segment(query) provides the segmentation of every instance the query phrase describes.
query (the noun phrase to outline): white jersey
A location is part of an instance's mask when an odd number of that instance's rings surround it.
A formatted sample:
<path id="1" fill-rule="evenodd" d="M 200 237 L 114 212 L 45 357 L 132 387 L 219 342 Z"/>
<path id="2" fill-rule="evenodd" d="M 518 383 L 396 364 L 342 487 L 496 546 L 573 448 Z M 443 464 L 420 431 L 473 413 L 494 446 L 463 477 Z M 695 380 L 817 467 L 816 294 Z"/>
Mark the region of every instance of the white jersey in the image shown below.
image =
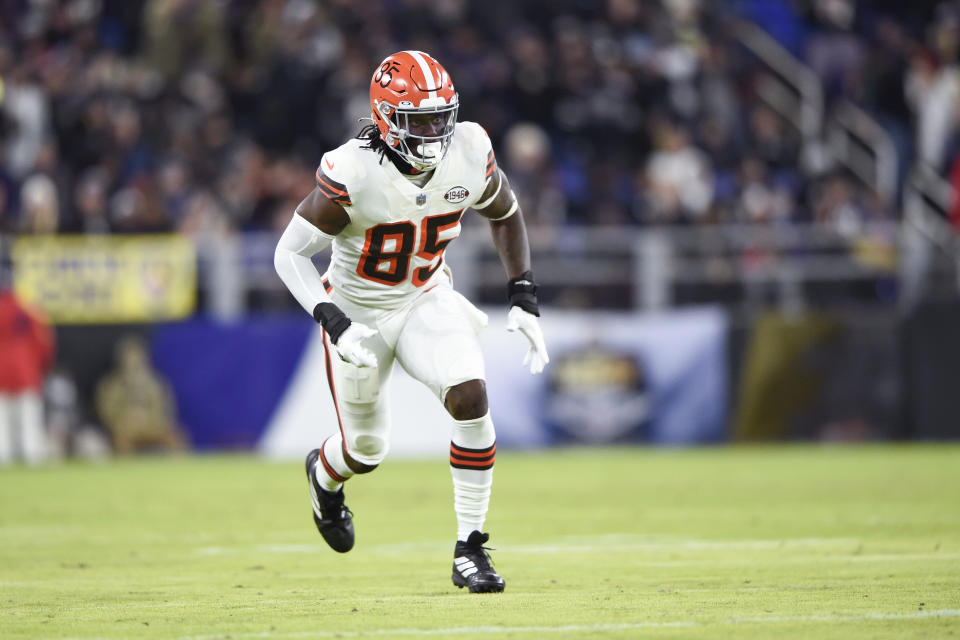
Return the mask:
<path id="1" fill-rule="evenodd" d="M 401 307 L 449 276 L 443 266 L 443 253 L 449 243 L 460 235 L 462 213 L 478 202 L 497 166 L 490 140 L 481 126 L 471 121 L 457 124 L 447 153 L 424 186 L 420 187 L 401 173 L 389 159 L 381 161 L 379 152 L 361 148 L 365 141 L 354 138 L 324 155 L 317 171 L 317 186 L 324 195 L 343 206 L 351 221 L 334 239 L 331 263 L 324 277 L 324 285 L 356 304 L 388 309 Z"/>

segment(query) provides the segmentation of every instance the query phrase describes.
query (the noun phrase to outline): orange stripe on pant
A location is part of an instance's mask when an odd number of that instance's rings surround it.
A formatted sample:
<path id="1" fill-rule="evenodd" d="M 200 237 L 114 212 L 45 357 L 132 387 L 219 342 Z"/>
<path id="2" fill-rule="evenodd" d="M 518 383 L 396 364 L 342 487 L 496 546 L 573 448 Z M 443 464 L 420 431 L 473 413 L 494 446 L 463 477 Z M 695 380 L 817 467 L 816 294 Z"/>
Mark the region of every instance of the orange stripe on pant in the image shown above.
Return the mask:
<path id="1" fill-rule="evenodd" d="M 335 409 L 342 441 L 342 448 L 345 455 L 349 455 L 346 443 L 346 438 L 340 413 L 339 408 L 333 374 L 332 364 L 330 354 L 332 347 L 328 339 L 326 332 L 324 330 L 323 335 L 325 366 L 327 374 L 328 384 Z"/>
<path id="2" fill-rule="evenodd" d="M 336 472 L 328 462 L 325 456 L 325 445 L 329 438 L 326 438 L 320 448 L 320 459 L 326 473 L 334 480 L 338 482 L 344 482 L 348 479 L 342 476 Z"/>

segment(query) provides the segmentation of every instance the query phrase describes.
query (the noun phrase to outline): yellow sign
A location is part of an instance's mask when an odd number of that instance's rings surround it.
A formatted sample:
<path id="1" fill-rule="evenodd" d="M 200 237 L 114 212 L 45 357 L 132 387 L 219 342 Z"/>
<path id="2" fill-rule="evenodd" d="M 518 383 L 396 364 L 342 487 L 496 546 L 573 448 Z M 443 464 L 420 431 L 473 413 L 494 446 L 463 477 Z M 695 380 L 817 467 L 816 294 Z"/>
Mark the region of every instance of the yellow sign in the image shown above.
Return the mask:
<path id="1" fill-rule="evenodd" d="M 192 242 L 185 237 L 169 235 L 143 236 L 25 236 L 15 240 L 12 249 L 15 291 L 25 300 L 42 309 L 53 323 L 71 324 L 144 322 L 179 319 L 193 312 L 196 294 L 196 255 Z"/>

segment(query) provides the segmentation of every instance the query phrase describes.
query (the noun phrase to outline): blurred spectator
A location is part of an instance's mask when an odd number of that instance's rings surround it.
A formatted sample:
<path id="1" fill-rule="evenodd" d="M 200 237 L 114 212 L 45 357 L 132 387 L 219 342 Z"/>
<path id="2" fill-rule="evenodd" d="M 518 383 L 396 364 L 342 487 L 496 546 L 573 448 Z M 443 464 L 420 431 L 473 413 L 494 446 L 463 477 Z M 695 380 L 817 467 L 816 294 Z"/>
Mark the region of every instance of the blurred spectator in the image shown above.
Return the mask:
<path id="1" fill-rule="evenodd" d="M 71 454 L 74 447 L 74 440 L 81 428 L 80 400 L 76 382 L 70 372 L 60 367 L 55 367 L 46 377 L 44 388 L 44 401 L 47 429 L 52 457 L 62 458 Z"/>
<path id="2" fill-rule="evenodd" d="M 27 233 L 54 233 L 58 230 L 60 213 L 60 206 L 56 186 L 50 178 L 42 174 L 34 174 L 23 183 L 20 199 L 22 206 L 21 230 Z"/>
<path id="3" fill-rule="evenodd" d="M 938 170 L 943 169 L 945 147 L 954 128 L 958 104 L 960 104 L 960 72 L 956 66 L 941 59 L 933 51 L 921 50 L 912 56 L 910 68 L 906 78 L 906 94 L 916 117 L 916 146 L 918 159 Z"/>
<path id="4" fill-rule="evenodd" d="M 522 122 L 513 126 L 507 131 L 504 142 L 503 155 L 511 169 L 510 179 L 512 188 L 516 192 L 527 222 L 529 226 L 556 225 L 564 224 L 567 211 L 567 205 L 562 190 L 555 185 L 551 162 L 551 141 L 543 128 L 536 124 L 528 122 Z"/>
<path id="5" fill-rule="evenodd" d="M 748 123 L 749 131 L 749 142 L 747 146 L 750 154 L 758 157 L 773 169 L 788 170 L 796 166 L 799 153 L 799 140 L 795 132 L 789 130 L 782 118 L 768 107 L 759 105 L 750 110 Z"/>
<path id="6" fill-rule="evenodd" d="M 704 217 L 712 202 L 714 178 L 708 159 L 701 151 L 691 145 L 687 131 L 681 124 L 664 121 L 655 130 L 657 150 L 651 155 L 645 171 L 646 216 L 649 222 L 665 222 L 698 221 Z"/>
<path id="7" fill-rule="evenodd" d="M 789 221 L 793 211 L 791 189 L 782 183 L 776 184 L 770 178 L 765 164 L 760 159 L 747 157 L 742 161 L 739 173 L 739 196 L 736 206 L 738 221 L 750 223 L 784 223 Z"/>
<path id="8" fill-rule="evenodd" d="M 809 4 L 810 18 L 815 28 L 807 44 L 807 58 L 814 71 L 822 80 L 829 94 L 848 94 L 855 86 L 865 58 L 864 46 L 861 40 L 853 32 L 856 16 L 856 0 L 812 0 Z"/>
<path id="9" fill-rule="evenodd" d="M 853 237 L 860 233 L 868 216 L 867 211 L 857 197 L 852 183 L 848 178 L 840 174 L 835 174 L 828 177 L 814 190 L 813 213 L 815 222 L 832 229 L 844 236 Z"/>
<path id="10" fill-rule="evenodd" d="M 68 231 L 95 234 L 102 234 L 111 232 L 107 203 L 108 183 L 105 173 L 100 169 L 90 169 L 81 176 L 75 190 L 74 199 L 74 205 L 75 219 L 64 229 Z"/>
<path id="11" fill-rule="evenodd" d="M 35 82 L 30 64 L 14 65 L 9 73 L 3 72 L 4 85 L 2 99 L 0 106 L 10 120 L 12 127 L 5 146 L 5 165 L 14 176 L 22 177 L 32 169 L 39 154 L 49 127 L 49 111 L 47 97 L 42 86 Z M 0 72 L 4 71 L 2 59 L 6 54 L 0 43 Z"/>
<path id="12" fill-rule="evenodd" d="M 96 409 L 100 419 L 111 435 L 115 453 L 122 454 L 159 451 L 182 451 L 188 446 L 176 422 L 175 404 L 171 389 L 151 365 L 146 345 L 138 336 L 127 336 L 119 342 L 116 349 L 116 366 L 99 382 L 96 392 Z"/>
<path id="13" fill-rule="evenodd" d="M 159 71 L 169 80 L 175 80 L 189 66 L 198 65 L 213 73 L 218 73 L 224 70 L 227 60 L 228 52 L 222 7 L 221 3 L 198 0 L 154 0 L 146 5 L 144 20 L 144 30 L 146 38 L 145 56 L 151 67 Z"/>
<path id="14" fill-rule="evenodd" d="M 742 218 L 744 201 L 757 202 L 757 186 L 745 197 L 741 172 L 743 158 L 758 159 L 780 195 L 795 199 L 790 220 L 811 219 L 805 176 L 796 175 L 802 152 L 796 127 L 757 99 L 758 63 L 737 44 L 737 15 L 761 24 L 815 71 L 830 101 L 843 97 L 859 102 L 893 133 L 903 168 L 913 155 L 947 173 L 960 146 L 956 123 L 960 91 L 956 64 L 960 32 L 960 1 L 908 4 L 846 0 L 741 0 L 731 3 L 696 0 L 546 0 L 426 3 L 414 0 L 316 3 L 309 0 L 161 0 L 73 2 L 23 1 L 4 4 L 0 36 L 0 229 L 104 233 L 211 229 L 272 230 L 308 186 L 319 155 L 356 132 L 368 109 L 369 68 L 388 50 L 423 47 L 445 60 L 464 98 L 461 119 L 483 121 L 536 226 L 553 226 L 653 220 L 688 224 Z M 20 199 L 23 183 L 41 174 L 53 181 L 57 198 Z M 699 167 L 689 189 L 676 190 L 677 171 Z M 646 196 L 633 197 L 638 172 Z M 662 112 L 676 119 L 660 132 Z"/>
<path id="15" fill-rule="evenodd" d="M 0 260 L 0 364 L 0 465 L 19 459 L 34 464 L 48 458 L 50 452 L 45 428 L 42 395 L 45 374 L 53 363 L 54 341 L 53 333 L 43 316 L 20 301 L 12 289 L 11 271 L 6 261 Z"/>

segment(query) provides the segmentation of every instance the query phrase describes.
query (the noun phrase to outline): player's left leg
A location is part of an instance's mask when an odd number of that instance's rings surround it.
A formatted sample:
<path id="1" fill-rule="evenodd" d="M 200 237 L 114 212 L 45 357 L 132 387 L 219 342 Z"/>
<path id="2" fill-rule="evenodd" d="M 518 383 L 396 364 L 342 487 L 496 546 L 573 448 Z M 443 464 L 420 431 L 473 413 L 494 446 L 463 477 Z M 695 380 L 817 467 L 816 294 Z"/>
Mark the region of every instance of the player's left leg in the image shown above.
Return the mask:
<path id="1" fill-rule="evenodd" d="M 408 318 L 397 344 L 397 358 L 408 373 L 431 389 L 441 400 L 453 419 L 450 456 L 458 530 L 453 575 L 454 582 L 458 587 L 468 586 L 471 592 L 503 591 L 505 582 L 493 569 L 483 545 L 489 536 L 482 531 L 490 497 L 496 446 L 494 425 L 489 413 L 485 386 L 483 357 L 466 300 L 449 289 L 438 289 L 423 295 Z"/>
<path id="2" fill-rule="evenodd" d="M 505 586 L 504 581 L 491 566 L 490 559 L 483 545 L 490 538 L 482 530 L 489 504 L 496 447 L 495 429 L 488 410 L 485 383 L 480 379 L 474 379 L 450 387 L 444 397 L 444 405 L 454 419 L 450 449 L 450 464 L 453 481 L 458 532 L 452 576 L 454 584 L 461 588 L 465 586 L 472 592 L 502 592 Z"/>
<path id="3" fill-rule="evenodd" d="M 330 547 L 339 552 L 346 552 L 353 548 L 355 537 L 352 512 L 344 503 L 343 483 L 356 474 L 370 473 L 387 454 L 390 423 L 386 399 L 380 392 L 389 379 L 394 360 L 392 349 L 379 336 L 369 339 L 368 345 L 378 358 L 378 367 L 358 367 L 340 359 L 324 335 L 325 357 L 327 379 L 338 420 L 337 430 L 307 456 L 305 464 L 311 495 L 314 521 L 318 530 Z"/>

